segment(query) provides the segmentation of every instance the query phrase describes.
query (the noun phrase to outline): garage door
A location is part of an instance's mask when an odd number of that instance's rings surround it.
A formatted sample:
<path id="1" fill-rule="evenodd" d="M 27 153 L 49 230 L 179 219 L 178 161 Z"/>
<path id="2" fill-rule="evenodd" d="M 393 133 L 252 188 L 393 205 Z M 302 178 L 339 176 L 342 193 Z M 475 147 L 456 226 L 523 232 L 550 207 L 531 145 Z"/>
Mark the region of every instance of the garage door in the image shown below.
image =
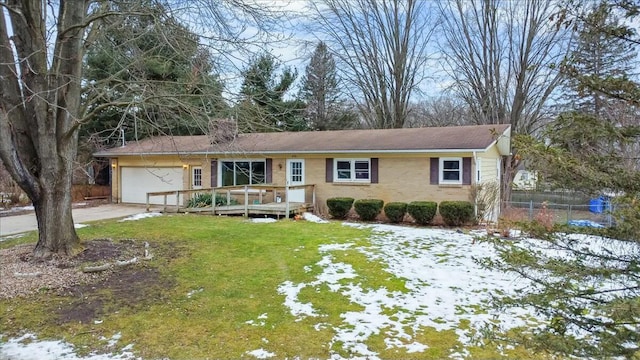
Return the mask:
<path id="1" fill-rule="evenodd" d="M 153 192 L 183 190 L 183 171 L 182 167 L 151 168 L 133 167 L 121 167 L 122 202 L 129 203 L 135 203 L 146 204 L 146 192 Z M 151 204 L 162 204 L 164 200 L 163 196 L 150 197 Z M 175 194 L 167 198 L 168 204 L 176 204 L 176 199 Z"/>

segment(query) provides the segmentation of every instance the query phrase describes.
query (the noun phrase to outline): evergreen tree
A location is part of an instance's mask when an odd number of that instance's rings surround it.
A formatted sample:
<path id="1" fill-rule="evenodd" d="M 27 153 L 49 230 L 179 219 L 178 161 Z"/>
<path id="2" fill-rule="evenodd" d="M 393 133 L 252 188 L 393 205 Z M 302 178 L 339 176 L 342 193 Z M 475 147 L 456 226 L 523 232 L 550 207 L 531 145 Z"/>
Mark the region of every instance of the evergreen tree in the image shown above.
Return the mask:
<path id="1" fill-rule="evenodd" d="M 214 72 L 213 63 L 210 53 L 198 44 L 198 37 L 165 11 L 161 5 L 147 1 L 127 1 L 112 4 L 114 12 L 124 14 L 107 17 L 101 25 L 103 29 L 95 39 L 86 54 L 84 76 L 83 98 L 87 112 L 91 114 L 90 121 L 81 127 L 81 145 L 91 151 L 94 145 L 113 145 L 121 141 L 119 129 L 126 129 L 126 140 L 135 140 L 154 135 L 180 135 L 203 134 L 207 131 L 209 118 L 222 116 L 226 106 L 222 96 L 223 86 Z"/>
<path id="2" fill-rule="evenodd" d="M 625 23 L 610 20 L 610 16 L 620 9 L 617 2 L 592 8 L 587 15 L 577 17 L 580 38 L 579 45 L 565 65 L 565 74 L 571 77 L 568 85 L 575 100 L 574 109 L 565 112 L 549 125 L 541 141 L 529 136 L 516 136 L 514 145 L 521 157 L 544 175 L 545 180 L 560 188 L 571 189 L 594 195 L 613 194 L 611 212 L 612 226 L 602 229 L 580 229 L 534 221 L 524 227 L 530 237 L 516 241 L 491 238 L 498 252 L 498 258 L 483 260 L 485 265 L 494 269 L 515 273 L 531 281 L 511 296 L 496 296 L 496 305 L 510 307 L 533 307 L 549 321 L 530 333 L 522 334 L 521 342 L 538 350 L 576 357 L 603 358 L 636 358 L 640 352 L 640 173 L 638 154 L 621 151 L 640 144 L 640 130 L 636 109 L 629 114 L 630 121 L 622 122 L 615 114 L 621 107 L 634 108 L 640 103 L 640 86 L 629 74 L 632 50 L 630 44 L 640 43 Z M 628 15 L 638 14 L 639 5 L 635 5 Z M 572 233 L 589 232 L 592 238 Z"/>
<path id="3" fill-rule="evenodd" d="M 618 95 L 622 94 L 629 86 L 619 86 L 629 81 L 634 75 L 633 71 L 637 64 L 636 60 L 637 54 L 632 43 L 617 35 L 620 24 L 619 12 L 614 11 L 608 3 L 602 2 L 593 7 L 578 24 L 579 28 L 573 51 L 565 62 L 562 71 L 566 76 L 564 91 L 571 110 L 593 115 L 604 120 L 615 121 L 619 116 L 621 100 Z"/>
<path id="4" fill-rule="evenodd" d="M 331 130 L 353 128 L 357 123 L 357 115 L 353 112 L 348 111 L 340 97 L 336 67 L 334 58 L 329 51 L 325 43 L 321 41 L 317 46 L 306 69 L 306 73 L 302 80 L 301 98 L 306 102 L 305 117 L 306 121 L 310 128 L 314 130 Z"/>
<path id="5" fill-rule="evenodd" d="M 239 129 L 243 132 L 278 131 L 297 131 L 308 130 L 302 116 L 303 104 L 298 100 L 289 100 L 285 99 L 297 77 L 297 72 L 286 66 L 278 76 L 277 71 L 280 65 L 271 54 L 263 54 L 255 59 L 243 73 L 244 78 L 241 89 L 242 98 L 237 107 L 237 113 Z"/>

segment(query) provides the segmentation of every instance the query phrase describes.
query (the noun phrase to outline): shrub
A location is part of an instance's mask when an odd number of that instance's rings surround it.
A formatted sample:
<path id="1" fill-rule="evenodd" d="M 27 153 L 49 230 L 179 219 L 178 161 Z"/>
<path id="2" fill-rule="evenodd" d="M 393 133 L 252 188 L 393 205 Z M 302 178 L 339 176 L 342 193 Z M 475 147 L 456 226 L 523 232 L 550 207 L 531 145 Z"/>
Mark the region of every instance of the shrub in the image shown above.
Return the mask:
<path id="1" fill-rule="evenodd" d="M 383 208 L 384 202 L 383 200 L 375 199 L 362 199 L 355 201 L 353 206 L 356 212 L 359 216 L 362 221 L 373 221 Z"/>
<path id="2" fill-rule="evenodd" d="M 459 226 L 469 222 L 474 219 L 474 207 L 472 203 L 467 201 L 442 201 L 439 206 L 439 211 L 445 224 L 449 226 Z"/>
<path id="3" fill-rule="evenodd" d="M 212 193 L 198 193 L 192 198 L 188 201 L 187 206 L 191 208 L 200 207 L 204 207 L 211 206 L 212 202 Z M 217 193 L 215 198 L 216 200 L 216 206 L 231 205 L 238 204 L 237 200 L 231 198 L 231 200 L 228 204 L 227 197 L 223 194 Z"/>
<path id="4" fill-rule="evenodd" d="M 389 202 L 384 207 L 384 211 L 386 216 L 390 222 L 394 223 L 398 223 L 402 221 L 407 211 L 407 203 L 401 202 Z"/>
<path id="5" fill-rule="evenodd" d="M 326 200 L 329 211 L 329 214 L 336 219 L 343 219 L 346 217 L 354 202 L 354 198 L 344 197 L 338 197 L 334 198 L 330 198 Z"/>
<path id="6" fill-rule="evenodd" d="M 408 204 L 408 212 L 418 224 L 423 225 L 429 224 L 435 216 L 437 211 L 437 203 L 432 201 L 415 201 Z"/>

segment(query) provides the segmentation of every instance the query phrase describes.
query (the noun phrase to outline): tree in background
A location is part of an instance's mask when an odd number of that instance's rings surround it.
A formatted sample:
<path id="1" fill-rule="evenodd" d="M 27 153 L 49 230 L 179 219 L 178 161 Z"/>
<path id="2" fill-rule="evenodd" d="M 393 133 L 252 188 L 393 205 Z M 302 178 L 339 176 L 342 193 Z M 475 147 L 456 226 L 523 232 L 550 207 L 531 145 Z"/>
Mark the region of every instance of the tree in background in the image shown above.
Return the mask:
<path id="1" fill-rule="evenodd" d="M 332 130 L 353 128 L 358 126 L 358 119 L 356 114 L 347 110 L 342 99 L 338 85 L 338 79 L 335 61 L 328 49 L 325 43 L 321 41 L 317 46 L 306 69 L 305 75 L 302 79 L 301 99 L 306 103 L 305 115 L 306 121 L 309 127 L 314 130 Z"/>
<path id="2" fill-rule="evenodd" d="M 223 85 L 214 72 L 214 61 L 208 49 L 199 43 L 199 38 L 161 5 L 147 0 L 115 2 L 110 9 L 116 14 L 102 19 L 101 30 L 92 41 L 85 58 L 82 104 L 89 120 L 80 127 L 77 161 L 79 170 L 92 169 L 91 173 L 96 175 L 108 168 L 108 162 L 95 160 L 92 155 L 99 148 L 114 146 L 124 141 L 136 141 L 153 135 L 199 135 L 207 132 L 209 119 L 224 118 L 226 105 L 222 97 Z"/>
<path id="3" fill-rule="evenodd" d="M 434 127 L 449 126 L 470 125 L 474 123 L 468 107 L 465 103 L 455 98 L 442 96 L 440 97 L 431 98 L 412 104 L 410 108 L 410 113 L 407 120 L 407 127 Z"/>
<path id="4" fill-rule="evenodd" d="M 513 134 L 535 134 L 549 117 L 547 103 L 560 81 L 560 75 L 557 68 L 565 56 L 568 42 L 568 29 L 550 24 L 550 19 L 559 11 L 555 0 L 512 1 L 488 0 L 470 1 L 456 0 L 449 2 L 438 2 L 443 21 L 442 34 L 444 38 L 443 53 L 448 74 L 453 80 L 452 91 L 469 106 L 474 123 L 480 124 L 511 124 Z M 502 200 L 510 198 L 510 187 L 518 162 L 516 158 L 512 157 L 503 163 Z"/>
<path id="5" fill-rule="evenodd" d="M 633 44 L 624 37 L 633 33 L 622 26 L 621 12 L 607 3 L 601 2 L 592 5 L 589 10 L 575 25 L 578 31 L 572 52 L 561 68 L 566 78 L 562 88 L 566 102 L 564 107 L 568 112 L 559 119 L 557 126 L 561 127 L 574 126 L 582 126 L 581 122 L 597 121 L 606 122 L 615 127 L 621 128 L 629 126 L 640 125 L 640 109 L 635 101 L 629 101 L 627 93 L 636 87 L 637 52 Z M 639 142 L 615 141 L 609 144 L 619 157 L 619 161 L 627 168 L 640 170 L 640 162 L 638 158 L 640 147 Z M 605 136 L 602 140 L 592 139 L 601 146 L 607 141 Z M 593 147 L 589 145 L 588 154 L 592 153 Z M 588 121 L 589 116 L 594 118 Z"/>
<path id="6" fill-rule="evenodd" d="M 394 0 L 381 2 L 373 0 L 321 0 L 312 3 L 316 23 L 323 38 L 336 55 L 342 77 L 367 126 L 374 128 L 400 128 L 404 126 L 407 118 L 410 100 L 417 87 L 426 77 L 426 67 L 431 49 L 429 47 L 435 26 L 430 9 L 430 2 L 418 0 Z"/>
<path id="7" fill-rule="evenodd" d="M 114 4 L 112 10 L 119 14 L 104 19 L 101 32 L 97 35 L 86 54 L 85 83 L 83 90 L 83 104 L 91 118 L 81 129 L 82 138 L 91 137 L 107 145 L 113 145 L 119 141 L 121 129 L 126 129 L 126 140 L 137 140 L 152 135 L 179 135 L 204 134 L 208 127 L 208 118 L 220 117 L 226 106 L 222 98 L 223 86 L 214 73 L 213 60 L 207 49 L 199 44 L 198 37 L 177 20 L 161 5 L 147 1 L 131 1 Z"/>
<path id="8" fill-rule="evenodd" d="M 286 66 L 278 76 L 277 72 L 280 65 L 272 55 L 264 54 L 255 58 L 243 72 L 244 77 L 241 89 L 241 100 L 236 109 L 238 125 L 241 132 L 282 131 L 300 131 L 308 129 L 302 116 L 304 105 L 301 101 L 294 99 L 288 100 L 284 98 L 292 90 L 292 86 L 297 76 L 297 72 Z"/>
<path id="9" fill-rule="evenodd" d="M 498 270 L 513 272 L 532 282 L 511 296 L 497 298 L 497 306 L 534 308 L 548 319 L 548 324 L 522 336 L 521 342 L 540 351 L 576 357 L 601 358 L 636 358 L 640 351 L 640 244 L 640 173 L 637 152 L 630 160 L 627 153 L 619 150 L 625 146 L 640 143 L 640 128 L 639 124 L 624 124 L 609 118 L 612 104 L 618 106 L 621 101 L 634 108 L 640 103 L 640 85 L 624 72 L 613 71 L 625 67 L 626 50 L 615 55 L 608 51 L 591 52 L 593 57 L 585 56 L 593 46 L 588 39 L 605 43 L 624 41 L 635 46 L 639 43 L 636 31 L 626 24 L 634 24 L 640 5 L 624 2 L 625 8 L 614 2 L 585 10 L 568 19 L 580 32 L 581 43 L 565 65 L 568 69 L 603 69 L 602 64 L 621 56 L 620 68 L 611 63 L 610 71 L 569 71 L 576 110 L 564 112 L 546 128 L 541 140 L 523 134 L 514 139 L 520 155 L 545 176 L 545 180 L 558 187 L 572 189 L 596 196 L 606 194 L 613 195 L 611 209 L 612 226 L 604 229 L 548 228 L 534 221 L 527 230 L 540 240 L 525 239 L 521 241 L 493 240 L 499 255 L 498 259 L 485 260 L 485 265 Z M 627 11 L 627 22 L 602 22 L 593 20 L 620 11 Z M 594 238 L 571 233 L 576 231 L 594 233 Z M 608 50 L 624 48 L 613 46 Z M 629 161 L 635 162 L 635 166 L 629 166 Z"/>
<path id="10" fill-rule="evenodd" d="M 12 177 L 33 203 L 38 223 L 38 241 L 34 249 L 34 258 L 39 259 L 55 254 L 70 255 L 80 250 L 80 241 L 75 231 L 71 210 L 71 185 L 80 127 L 102 110 L 111 109 L 113 105 L 130 111 L 144 108 L 151 102 L 153 112 L 160 113 L 165 106 L 172 110 L 184 103 L 184 91 L 177 86 L 164 88 L 156 95 L 141 91 L 144 96 L 128 99 L 128 104 L 112 103 L 111 94 L 96 94 L 88 92 L 94 101 L 104 101 L 99 107 L 83 98 L 83 85 L 94 86 L 84 81 L 83 70 L 85 56 L 109 25 L 108 19 L 119 15 L 136 15 L 131 19 L 140 18 L 140 13 L 154 8 L 141 6 L 128 14 L 123 14 L 116 1 L 89 2 L 81 1 L 7 0 L 0 3 L 0 86 L 0 158 Z M 260 39 L 243 36 L 250 25 L 255 36 L 260 36 L 271 23 L 261 23 L 272 14 L 263 8 L 239 1 L 194 0 L 187 2 L 162 2 L 165 14 L 174 13 L 164 19 L 178 18 L 188 20 L 190 29 L 201 34 L 211 48 L 218 50 L 218 54 L 228 53 L 229 47 L 254 44 Z M 171 65 L 159 56 L 156 63 L 146 63 L 156 71 L 152 82 L 138 82 L 131 85 L 143 89 L 151 89 L 154 82 L 170 74 Z M 163 23 L 164 34 L 185 31 L 173 22 Z M 152 38 L 170 46 L 186 47 L 187 43 L 172 43 L 169 36 Z M 138 74 L 140 67 L 116 69 L 123 78 L 125 73 Z M 154 50 L 167 49 L 159 44 L 155 44 Z M 136 4 L 140 3 L 132 0 L 126 3 Z M 151 62 L 152 58 L 141 56 Z"/>

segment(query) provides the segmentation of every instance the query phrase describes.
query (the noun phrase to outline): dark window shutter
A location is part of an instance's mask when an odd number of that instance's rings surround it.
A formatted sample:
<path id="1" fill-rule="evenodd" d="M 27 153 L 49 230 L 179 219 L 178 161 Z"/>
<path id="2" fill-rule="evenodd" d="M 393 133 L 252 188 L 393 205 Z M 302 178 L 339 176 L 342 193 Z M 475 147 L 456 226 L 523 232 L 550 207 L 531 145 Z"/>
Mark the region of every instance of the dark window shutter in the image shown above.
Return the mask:
<path id="1" fill-rule="evenodd" d="M 218 164 L 217 160 L 212 160 L 211 163 L 211 187 L 216 187 L 218 186 L 217 177 L 217 167 L 218 169 L 217 162 Z"/>
<path id="2" fill-rule="evenodd" d="M 333 158 L 326 158 L 326 182 L 330 183 L 333 182 Z"/>
<path id="3" fill-rule="evenodd" d="M 471 157 L 464 157 L 462 163 L 462 184 L 465 185 L 470 185 L 471 183 L 472 172 L 471 165 Z"/>
<path id="4" fill-rule="evenodd" d="M 437 185 L 439 182 L 439 158 L 430 158 L 430 184 L 433 185 Z"/>
<path id="5" fill-rule="evenodd" d="M 377 158 L 372 158 L 370 159 L 371 173 L 371 183 L 377 183 L 379 182 L 379 178 L 378 167 L 379 159 Z"/>
<path id="6" fill-rule="evenodd" d="M 267 158 L 266 161 L 265 168 L 266 166 L 265 173 L 265 183 L 269 184 L 272 183 L 272 167 L 273 163 L 272 158 Z"/>

